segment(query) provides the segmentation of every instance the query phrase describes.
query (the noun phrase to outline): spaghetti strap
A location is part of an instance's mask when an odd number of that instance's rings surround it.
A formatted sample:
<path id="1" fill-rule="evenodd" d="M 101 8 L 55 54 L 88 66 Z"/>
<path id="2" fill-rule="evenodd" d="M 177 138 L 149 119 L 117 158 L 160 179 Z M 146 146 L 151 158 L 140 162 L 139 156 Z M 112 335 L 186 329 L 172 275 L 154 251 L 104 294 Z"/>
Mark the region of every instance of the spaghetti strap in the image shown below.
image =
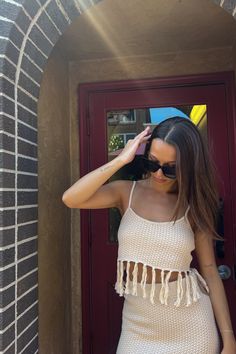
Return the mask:
<path id="1" fill-rule="evenodd" d="M 133 181 L 132 187 L 130 193 L 128 206 L 128 210 L 130 208 L 132 199 L 133 192 L 136 182 L 137 181 Z"/>
<path id="2" fill-rule="evenodd" d="M 188 217 L 188 215 L 187 215 L 190 209 L 190 205 L 188 203 L 188 206 L 185 212 L 184 217 L 186 221 L 187 219 L 188 224 L 190 225 Z"/>
<path id="3" fill-rule="evenodd" d="M 187 217 L 188 212 L 190 209 L 190 205 L 188 203 L 188 206 L 185 212 L 184 216 Z"/>

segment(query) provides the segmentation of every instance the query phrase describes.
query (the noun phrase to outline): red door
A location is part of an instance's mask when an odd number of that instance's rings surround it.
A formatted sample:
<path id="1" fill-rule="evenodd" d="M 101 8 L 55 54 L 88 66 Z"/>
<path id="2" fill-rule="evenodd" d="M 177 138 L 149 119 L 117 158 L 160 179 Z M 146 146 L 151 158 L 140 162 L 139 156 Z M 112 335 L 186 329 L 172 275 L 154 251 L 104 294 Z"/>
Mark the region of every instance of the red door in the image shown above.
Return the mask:
<path id="1" fill-rule="evenodd" d="M 199 128 L 206 136 L 209 145 L 212 146 L 213 156 L 218 172 L 218 183 L 221 196 L 224 202 L 224 212 L 223 225 L 226 241 L 223 248 L 218 242 L 216 248 L 217 263 L 222 277 L 227 279 L 223 280 L 228 297 L 233 322 L 236 329 L 235 306 L 234 300 L 236 295 L 235 276 L 235 230 L 236 210 L 234 206 L 236 188 L 232 181 L 235 169 L 235 149 L 233 109 L 234 105 L 233 97 L 233 77 L 231 73 L 219 74 L 168 79 L 81 85 L 79 92 L 80 110 L 80 127 L 81 175 L 102 165 L 115 156 L 117 149 L 121 148 L 127 139 L 142 130 L 144 125 L 150 122 L 150 108 L 159 107 L 173 107 L 192 114 L 194 108 L 206 109 L 197 123 Z M 116 232 L 119 222 L 119 217 L 114 210 L 102 210 L 81 211 L 82 288 L 83 324 L 83 353 L 104 354 L 110 354 L 115 353 L 120 331 L 123 300 L 114 291 L 116 272 L 117 243 Z M 122 173 L 118 173 L 116 178 L 122 178 Z"/>

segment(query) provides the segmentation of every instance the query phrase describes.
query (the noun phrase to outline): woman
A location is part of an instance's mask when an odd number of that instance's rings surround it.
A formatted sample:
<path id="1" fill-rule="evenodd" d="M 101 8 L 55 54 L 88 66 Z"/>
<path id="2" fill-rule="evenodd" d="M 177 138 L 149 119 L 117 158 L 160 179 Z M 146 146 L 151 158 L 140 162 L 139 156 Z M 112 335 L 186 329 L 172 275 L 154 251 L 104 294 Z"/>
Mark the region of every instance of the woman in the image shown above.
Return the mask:
<path id="1" fill-rule="evenodd" d="M 198 130 L 190 120 L 174 117 L 161 122 L 151 133 L 149 127 L 127 143 L 120 155 L 106 164 L 82 177 L 63 194 L 63 202 L 70 208 L 90 209 L 115 207 L 119 209 L 122 217 L 118 233 L 119 248 L 118 250 L 116 291 L 125 298 L 122 316 L 122 330 L 116 354 L 155 354 L 219 354 L 219 338 L 216 322 L 223 342 L 222 354 L 236 354 L 236 344 L 231 324 L 228 306 L 222 282 L 218 274 L 213 249 L 213 239 L 219 239 L 215 227 L 218 204 L 218 197 L 213 176 L 213 171 L 207 149 Z M 144 178 L 136 182 L 120 180 L 104 184 L 120 168 L 134 160 L 138 147 L 143 143 L 147 143 L 142 163 Z M 195 249 L 201 274 L 195 269 L 190 267 L 191 253 Z"/>

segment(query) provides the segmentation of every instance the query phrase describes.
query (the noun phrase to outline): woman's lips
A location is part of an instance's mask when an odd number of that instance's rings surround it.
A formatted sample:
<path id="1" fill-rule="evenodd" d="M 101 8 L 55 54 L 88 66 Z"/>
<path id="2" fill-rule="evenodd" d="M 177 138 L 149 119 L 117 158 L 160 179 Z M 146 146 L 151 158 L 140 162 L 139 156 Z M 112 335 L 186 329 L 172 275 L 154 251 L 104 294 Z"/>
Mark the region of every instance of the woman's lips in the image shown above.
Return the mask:
<path id="1" fill-rule="evenodd" d="M 156 181 L 160 183 L 164 183 L 166 180 L 167 179 L 162 179 L 155 177 L 154 177 Z"/>

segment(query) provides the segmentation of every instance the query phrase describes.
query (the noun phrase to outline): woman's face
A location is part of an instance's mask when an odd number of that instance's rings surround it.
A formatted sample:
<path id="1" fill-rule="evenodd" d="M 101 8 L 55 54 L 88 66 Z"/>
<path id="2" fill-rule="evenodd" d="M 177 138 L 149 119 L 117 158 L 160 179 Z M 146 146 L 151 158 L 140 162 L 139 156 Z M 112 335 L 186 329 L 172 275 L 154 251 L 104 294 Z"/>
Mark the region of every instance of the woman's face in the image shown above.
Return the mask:
<path id="1" fill-rule="evenodd" d="M 175 165 L 176 161 L 176 148 L 173 146 L 169 144 L 158 138 L 155 139 L 153 139 L 151 145 L 148 157 L 151 160 L 156 161 L 161 164 L 159 165 L 167 164 L 171 166 Z M 171 179 L 167 177 L 163 174 L 161 167 L 159 170 L 155 172 L 151 172 L 151 177 L 157 184 L 161 186 L 162 185 L 166 187 L 170 187 L 176 183 L 176 179 Z"/>

